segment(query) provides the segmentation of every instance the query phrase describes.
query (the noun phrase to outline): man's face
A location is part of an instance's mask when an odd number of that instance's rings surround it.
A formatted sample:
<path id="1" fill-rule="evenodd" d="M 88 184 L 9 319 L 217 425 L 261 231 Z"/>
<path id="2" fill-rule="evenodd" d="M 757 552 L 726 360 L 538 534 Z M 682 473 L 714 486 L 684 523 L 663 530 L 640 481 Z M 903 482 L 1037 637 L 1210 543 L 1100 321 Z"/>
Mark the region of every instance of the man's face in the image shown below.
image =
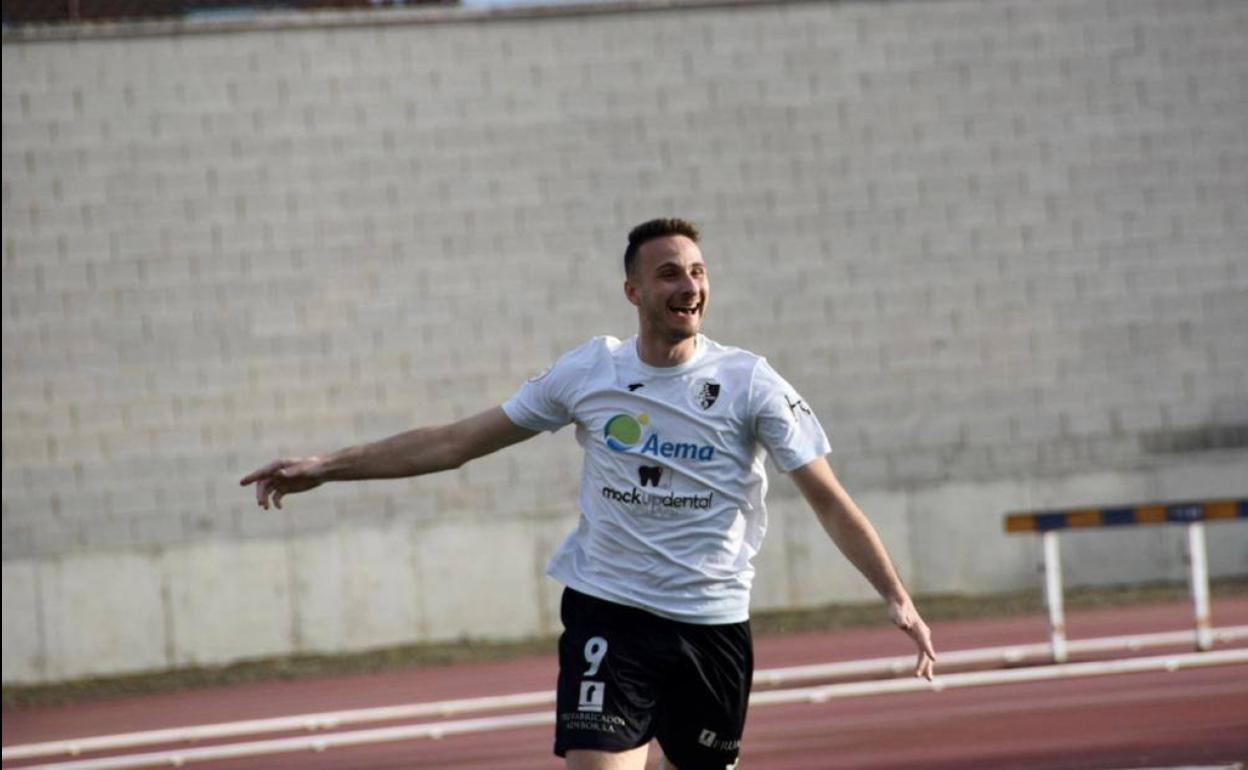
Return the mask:
<path id="1" fill-rule="evenodd" d="M 678 343 L 699 333 L 709 300 L 709 285 L 706 267 L 698 245 L 684 235 L 673 235 L 651 240 L 641 246 L 636 257 L 633 274 L 626 279 L 625 290 L 627 299 L 638 308 L 642 332 L 650 332 L 669 342 Z"/>

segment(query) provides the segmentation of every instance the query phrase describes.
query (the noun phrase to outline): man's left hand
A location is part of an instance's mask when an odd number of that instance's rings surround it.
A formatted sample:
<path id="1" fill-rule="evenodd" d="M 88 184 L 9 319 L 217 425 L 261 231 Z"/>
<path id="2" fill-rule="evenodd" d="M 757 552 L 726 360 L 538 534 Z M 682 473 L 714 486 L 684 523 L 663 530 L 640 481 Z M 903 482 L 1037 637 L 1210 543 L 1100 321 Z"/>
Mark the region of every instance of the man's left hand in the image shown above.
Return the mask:
<path id="1" fill-rule="evenodd" d="M 890 616 L 895 624 L 912 638 L 919 650 L 914 675 L 932 681 L 936 654 L 932 644 L 930 630 L 919 614 L 912 601 L 908 597 L 902 602 L 890 602 L 889 606 Z"/>

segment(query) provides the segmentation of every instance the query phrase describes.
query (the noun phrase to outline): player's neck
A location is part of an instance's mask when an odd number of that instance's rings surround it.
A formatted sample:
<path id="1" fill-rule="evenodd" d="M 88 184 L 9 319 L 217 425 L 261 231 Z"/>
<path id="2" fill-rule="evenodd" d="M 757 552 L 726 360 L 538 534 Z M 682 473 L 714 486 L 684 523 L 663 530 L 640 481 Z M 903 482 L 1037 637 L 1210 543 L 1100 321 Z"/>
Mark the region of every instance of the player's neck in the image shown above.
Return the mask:
<path id="1" fill-rule="evenodd" d="M 637 354 L 641 361 L 650 366 L 663 368 L 678 366 L 686 363 L 694 357 L 698 348 L 698 336 L 696 335 L 674 342 L 652 334 L 646 334 L 643 330 L 637 338 Z"/>

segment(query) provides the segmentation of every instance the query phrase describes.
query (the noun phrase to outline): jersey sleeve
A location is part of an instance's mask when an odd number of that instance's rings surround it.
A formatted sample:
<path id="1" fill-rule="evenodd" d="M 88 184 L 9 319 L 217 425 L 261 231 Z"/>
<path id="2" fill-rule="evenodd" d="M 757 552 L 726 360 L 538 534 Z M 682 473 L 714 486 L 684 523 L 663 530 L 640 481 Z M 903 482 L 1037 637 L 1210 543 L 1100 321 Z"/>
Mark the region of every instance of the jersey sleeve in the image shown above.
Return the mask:
<path id="1" fill-rule="evenodd" d="M 789 383 L 764 360 L 760 360 L 756 366 L 752 383 L 750 400 L 756 438 L 768 452 L 775 466 L 786 474 L 830 452 L 831 447 L 825 431 L 810 407 Z"/>
<path id="2" fill-rule="evenodd" d="M 574 387 L 581 377 L 586 350 L 583 346 L 566 354 L 543 372 L 525 382 L 502 406 L 509 419 L 518 426 L 535 431 L 557 431 L 572 421 L 571 398 Z"/>

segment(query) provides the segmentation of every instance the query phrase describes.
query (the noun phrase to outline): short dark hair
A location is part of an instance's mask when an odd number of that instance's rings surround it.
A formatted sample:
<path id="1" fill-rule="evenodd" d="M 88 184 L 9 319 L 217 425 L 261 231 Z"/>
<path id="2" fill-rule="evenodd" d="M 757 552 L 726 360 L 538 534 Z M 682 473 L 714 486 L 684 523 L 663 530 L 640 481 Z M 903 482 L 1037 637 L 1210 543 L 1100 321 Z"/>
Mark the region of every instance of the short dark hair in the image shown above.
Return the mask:
<path id="1" fill-rule="evenodd" d="M 700 234 L 699 229 L 693 222 L 679 218 L 656 218 L 643 223 L 632 229 L 629 234 L 627 247 L 624 256 L 624 268 L 627 276 L 633 276 L 637 255 L 640 247 L 647 242 L 655 239 L 673 235 L 684 235 L 697 244 Z"/>

